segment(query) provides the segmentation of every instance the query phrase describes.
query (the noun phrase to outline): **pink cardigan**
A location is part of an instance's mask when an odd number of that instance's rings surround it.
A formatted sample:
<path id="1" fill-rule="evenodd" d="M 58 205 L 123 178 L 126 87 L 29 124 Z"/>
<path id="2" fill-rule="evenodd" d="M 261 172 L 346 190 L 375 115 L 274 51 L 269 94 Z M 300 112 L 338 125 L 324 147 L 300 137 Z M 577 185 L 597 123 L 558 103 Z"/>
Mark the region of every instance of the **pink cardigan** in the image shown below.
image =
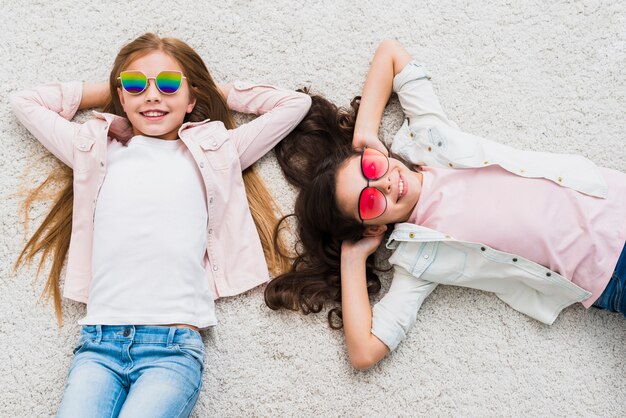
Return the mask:
<path id="1" fill-rule="evenodd" d="M 269 277 L 260 241 L 248 205 L 241 172 L 269 151 L 301 121 L 310 108 L 311 99 L 303 93 L 235 81 L 227 100 L 229 108 L 236 111 L 261 115 L 250 122 L 231 130 L 226 129 L 222 122 L 209 120 L 195 123 L 185 123 L 179 130 L 179 136 L 191 152 L 201 173 L 208 201 L 207 250 L 205 257 L 206 274 L 215 298 L 239 294 L 267 281 Z M 11 101 L 14 112 L 23 125 L 51 152 L 74 171 L 74 194 L 72 228 L 63 296 L 87 304 L 92 274 L 93 219 L 98 194 L 106 174 L 108 145 L 115 139 L 125 144 L 132 136 L 132 129 L 127 119 L 111 114 L 94 112 L 97 117 L 82 124 L 70 121 L 78 109 L 82 93 L 82 82 L 54 83 L 12 94 Z"/>

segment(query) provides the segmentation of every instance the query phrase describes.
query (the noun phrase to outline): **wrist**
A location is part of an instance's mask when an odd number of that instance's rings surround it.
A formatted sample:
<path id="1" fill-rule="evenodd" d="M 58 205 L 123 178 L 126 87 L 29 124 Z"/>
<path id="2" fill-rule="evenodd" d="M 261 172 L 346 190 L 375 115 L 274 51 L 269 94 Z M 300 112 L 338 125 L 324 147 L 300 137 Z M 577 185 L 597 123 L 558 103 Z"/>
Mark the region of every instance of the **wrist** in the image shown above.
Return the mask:
<path id="1" fill-rule="evenodd" d="M 378 126 L 371 126 L 363 124 L 362 125 L 356 124 L 353 137 L 356 139 L 365 140 L 369 138 L 378 138 Z"/>
<path id="2" fill-rule="evenodd" d="M 111 97 L 111 94 L 108 82 L 99 82 L 95 83 L 82 83 L 82 91 L 81 100 L 79 106 L 79 110 L 86 109 L 103 107 Z"/>
<path id="3" fill-rule="evenodd" d="M 371 130 L 365 131 L 355 131 L 352 142 L 353 148 L 360 150 L 364 148 L 374 148 L 379 149 L 381 144 L 380 140 L 377 135 L 377 131 Z"/>
<path id="4" fill-rule="evenodd" d="M 367 258 L 369 255 L 361 251 L 355 249 L 350 250 L 343 250 L 341 254 L 341 264 L 352 267 L 354 266 L 365 265 Z"/>
<path id="5" fill-rule="evenodd" d="M 364 128 L 359 129 L 355 128 L 354 131 L 354 137 L 353 137 L 355 141 L 359 141 L 366 142 L 368 137 L 372 137 L 370 136 L 375 135 L 378 133 L 372 131 L 371 129 L 362 129 Z"/>

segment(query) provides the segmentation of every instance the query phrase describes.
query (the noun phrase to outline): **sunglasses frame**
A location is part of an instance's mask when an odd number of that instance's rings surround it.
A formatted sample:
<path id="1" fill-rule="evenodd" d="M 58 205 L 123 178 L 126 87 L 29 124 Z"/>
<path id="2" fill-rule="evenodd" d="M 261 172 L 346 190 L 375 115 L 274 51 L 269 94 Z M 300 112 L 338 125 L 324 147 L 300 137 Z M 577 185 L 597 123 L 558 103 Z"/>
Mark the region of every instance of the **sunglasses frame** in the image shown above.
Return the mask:
<path id="1" fill-rule="evenodd" d="M 370 180 L 374 181 L 379 179 L 385 176 L 389 169 L 389 157 L 384 154 L 373 147 L 372 150 L 377 152 L 384 156 L 387 161 L 387 167 L 384 173 L 378 177 L 374 178 L 369 178 L 365 173 L 363 169 L 363 158 L 367 147 L 364 147 L 360 157 L 360 166 L 361 172 L 367 182 L 367 186 L 363 188 L 359 195 L 358 202 L 358 215 L 361 220 L 361 224 L 364 225 L 364 220 L 370 220 L 375 219 L 383 215 L 387 208 L 387 199 L 385 195 L 381 190 L 376 187 L 369 186 Z M 363 193 L 369 188 L 373 188 L 383 195 L 385 203 L 385 208 L 380 215 L 372 218 L 364 219 L 361 214 L 360 208 L 360 204 Z"/>
<path id="2" fill-rule="evenodd" d="M 117 78 L 120 82 L 122 89 L 129 94 L 135 96 L 139 95 L 145 92 L 149 86 L 150 80 L 154 80 L 154 84 L 161 94 L 168 95 L 172 95 L 177 93 L 182 85 L 182 81 L 186 79 L 186 78 L 181 71 L 173 70 L 167 70 L 161 71 L 154 77 L 148 77 L 143 71 L 137 70 L 121 71 L 120 74 Z M 128 91 L 125 87 L 122 81 L 121 77 L 123 73 L 139 73 L 143 75 L 146 79 L 146 83 L 144 88 L 140 92 L 134 93 Z M 164 72 L 169 73 L 177 73 L 181 75 L 181 82 L 175 92 L 169 93 L 162 91 L 158 84 L 157 80 L 156 80 L 159 75 Z"/>

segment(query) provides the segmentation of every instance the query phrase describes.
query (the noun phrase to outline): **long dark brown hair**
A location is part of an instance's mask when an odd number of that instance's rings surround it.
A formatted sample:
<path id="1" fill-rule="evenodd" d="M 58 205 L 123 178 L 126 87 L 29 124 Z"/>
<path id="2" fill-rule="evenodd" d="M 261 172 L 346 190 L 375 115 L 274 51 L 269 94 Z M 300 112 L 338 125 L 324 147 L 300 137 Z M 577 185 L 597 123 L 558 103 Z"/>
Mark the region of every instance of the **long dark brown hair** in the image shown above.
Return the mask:
<path id="1" fill-rule="evenodd" d="M 362 237 L 364 230 L 362 225 L 354 219 L 342 214 L 336 203 L 336 175 L 339 168 L 356 153 L 352 148 L 353 133 L 360 100 L 358 96 L 353 99 L 350 108 L 338 107 L 320 95 L 311 95 L 312 105 L 306 117 L 275 149 L 277 160 L 288 182 L 299 189 L 293 214 L 282 217 L 275 232 L 277 238 L 282 224 L 292 217 L 297 221 L 297 241 L 290 271 L 275 278 L 267 285 L 265 292 L 265 303 L 272 309 L 289 309 L 307 314 L 320 312 L 327 303 L 334 306 L 328 313 L 328 321 L 331 328 L 338 329 L 342 327 L 341 298 L 340 258 L 342 240 L 356 240 Z M 367 289 L 370 295 L 378 292 L 382 286 L 376 274 L 373 255 L 367 259 L 366 270 Z M 310 94 L 308 88 L 300 91 Z"/>
<path id="2" fill-rule="evenodd" d="M 161 51 L 171 56 L 179 62 L 191 87 L 191 94 L 197 99 L 193 111 L 185 116 L 184 122 L 195 122 L 207 119 L 222 121 L 226 127 L 230 129 L 236 126 L 225 100 L 211 76 L 201 57 L 187 43 L 175 38 L 162 38 L 152 33 L 146 33 L 122 47 L 116 58 L 109 78 L 110 96 L 102 111 L 126 117 L 116 91 L 118 85 L 117 78 L 120 72 L 136 59 L 155 51 Z M 61 270 L 69 248 L 72 224 L 73 202 L 73 171 L 64 165 L 58 169 L 54 170 L 42 184 L 28 192 L 22 206 L 26 231 L 30 206 L 36 201 L 50 199 L 46 190 L 55 185 L 60 189 L 48 214 L 42 223 L 25 245 L 14 265 L 14 272 L 25 260 L 30 263 L 36 254 L 43 251 L 36 275 L 37 277 L 47 257 L 52 253 L 52 263 L 50 272 L 40 299 L 53 299 L 58 325 L 62 325 L 61 291 L 59 282 Z M 275 212 L 277 207 L 260 176 L 250 167 L 242 173 L 250 208 L 261 242 L 268 267 L 274 275 L 286 271 L 289 267 L 289 261 L 284 255 L 282 240 L 276 241 L 273 231 L 278 222 Z"/>

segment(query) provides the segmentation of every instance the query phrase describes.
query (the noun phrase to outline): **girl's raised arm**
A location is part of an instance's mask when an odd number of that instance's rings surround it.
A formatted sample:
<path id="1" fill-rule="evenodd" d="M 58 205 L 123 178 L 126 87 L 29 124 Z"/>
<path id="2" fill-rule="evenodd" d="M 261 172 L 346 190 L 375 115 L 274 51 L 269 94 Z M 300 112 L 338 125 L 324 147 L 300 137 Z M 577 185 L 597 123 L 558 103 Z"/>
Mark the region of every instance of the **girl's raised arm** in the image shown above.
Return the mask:
<path id="1" fill-rule="evenodd" d="M 80 128 L 80 124 L 70 121 L 78 110 L 103 106 L 109 97 L 109 90 L 108 83 L 87 83 L 77 82 L 61 83 L 55 82 L 11 94 L 10 101 L 14 112 L 18 119 L 35 137 L 47 149 L 66 165 L 73 168 L 73 153 L 74 141 Z"/>
<path id="2" fill-rule="evenodd" d="M 361 149 L 365 146 L 375 148 L 388 155 L 386 148 L 378 138 L 378 133 L 384 109 L 390 97 L 394 78 L 411 59 L 410 55 L 398 41 L 392 40 L 385 40 L 380 43 L 376 51 L 370 67 L 362 93 L 360 106 L 355 125 L 353 144 L 354 148 Z"/>
<path id="3" fill-rule="evenodd" d="M 382 241 L 384 230 L 378 235 L 365 237 L 356 242 L 346 241 L 342 242 L 341 257 L 341 277 L 342 311 L 343 324 L 347 348 L 351 364 L 357 369 L 366 369 L 380 361 L 389 351 L 386 345 L 379 339 L 371 333 L 372 325 L 372 311 L 369 301 L 366 283 L 366 258 L 376 250 Z"/>
<path id="4" fill-rule="evenodd" d="M 342 315 L 347 348 L 351 363 L 355 368 L 364 369 L 371 367 L 396 348 L 416 322 L 418 312 L 423 302 L 438 285 L 414 276 L 399 266 L 395 266 L 394 276 L 387 294 L 371 309 L 367 292 L 365 262 L 366 258 L 377 249 L 383 237 L 382 231 L 380 235 L 365 237 L 356 242 L 343 241 L 341 256 Z"/>
<path id="5" fill-rule="evenodd" d="M 232 86 L 226 85 L 220 85 L 220 90 L 227 95 L 227 103 L 229 108 L 236 111 L 261 115 L 255 119 L 230 131 L 239 155 L 242 170 L 246 169 L 269 151 L 292 130 L 305 116 L 311 107 L 311 98 L 306 94 L 288 90 L 276 88 L 272 86 L 257 85 L 241 82 L 235 82 Z"/>
<path id="6" fill-rule="evenodd" d="M 99 83 L 84 83 L 83 87 L 81 100 L 79 106 L 79 110 L 104 107 L 110 96 L 109 82 L 101 82 Z"/>
<path id="7" fill-rule="evenodd" d="M 47 149 L 66 165 L 73 168 L 73 153 L 74 141 L 78 134 L 81 125 L 70 121 L 78 110 L 82 100 L 82 82 L 71 82 L 69 83 L 50 83 L 34 88 L 10 94 L 10 101 L 14 112 L 18 119 L 35 137 Z"/>

